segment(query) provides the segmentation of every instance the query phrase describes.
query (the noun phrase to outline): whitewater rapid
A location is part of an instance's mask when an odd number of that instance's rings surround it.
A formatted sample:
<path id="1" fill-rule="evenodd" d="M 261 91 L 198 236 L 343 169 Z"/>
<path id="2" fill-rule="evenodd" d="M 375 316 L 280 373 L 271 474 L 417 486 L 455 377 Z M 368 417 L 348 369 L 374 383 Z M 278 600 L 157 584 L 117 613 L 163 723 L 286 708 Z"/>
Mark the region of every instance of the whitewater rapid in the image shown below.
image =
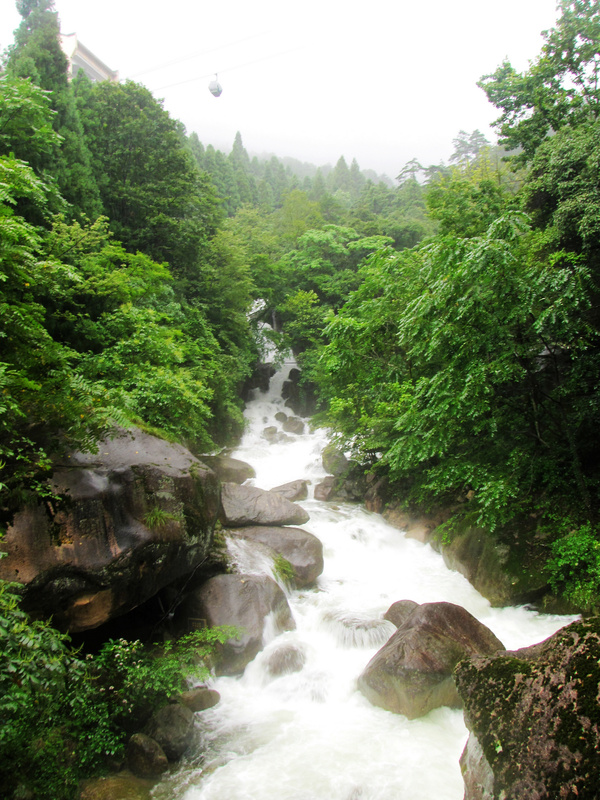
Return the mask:
<path id="1" fill-rule="evenodd" d="M 446 568 L 441 556 L 357 505 L 320 503 L 311 498 L 301 503 L 311 516 L 305 527 L 324 543 L 325 568 L 314 589 L 287 592 L 297 629 L 280 634 L 269 630 L 264 649 L 238 678 L 220 677 L 213 684 L 222 697 L 219 705 L 196 716 L 202 739 L 200 749 L 151 792 L 155 800 L 462 800 L 464 789 L 458 761 L 467 737 L 462 711 L 440 708 L 415 721 L 372 706 L 356 689 L 356 678 L 394 629 L 388 623 L 360 625 L 380 618 L 395 600 L 410 599 L 417 602 L 448 601 L 462 605 L 494 632 L 509 650 L 539 642 L 574 618 L 540 614 L 528 608 L 493 608 L 461 575 Z M 286 441 L 272 444 L 261 434 L 266 426 L 277 425 L 276 412 L 292 413 L 281 398 L 281 385 L 293 365 L 290 361 L 272 381 L 268 394 L 259 393 L 247 406 L 248 429 L 233 456 L 249 462 L 257 472 L 253 484 L 266 490 L 296 479 L 310 479 L 312 489 L 325 475 L 320 456 L 328 438 L 323 430 L 288 436 Z M 290 645 L 305 658 L 301 671 L 272 678 L 266 664 L 272 651 Z M 232 545 L 232 554 L 241 570 L 252 573 L 270 571 L 269 560 Z"/>

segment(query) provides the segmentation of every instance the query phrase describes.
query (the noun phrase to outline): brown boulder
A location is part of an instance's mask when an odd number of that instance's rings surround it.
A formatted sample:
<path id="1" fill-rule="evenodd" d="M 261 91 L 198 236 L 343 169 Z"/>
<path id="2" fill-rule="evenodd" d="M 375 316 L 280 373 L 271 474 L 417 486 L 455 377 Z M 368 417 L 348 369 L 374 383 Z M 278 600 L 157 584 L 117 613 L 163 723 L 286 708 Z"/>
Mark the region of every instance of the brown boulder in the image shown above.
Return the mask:
<path id="1" fill-rule="evenodd" d="M 298 435 L 302 435 L 305 429 L 305 425 L 303 421 L 298 417 L 293 416 L 287 418 L 283 423 L 282 427 L 285 432 L 294 434 Z"/>
<path id="2" fill-rule="evenodd" d="M 184 692 L 180 695 L 179 700 L 182 704 L 193 712 L 198 712 L 206 710 L 216 705 L 220 702 L 220 695 L 218 691 L 204 687 L 198 687 Z"/>
<path id="3" fill-rule="evenodd" d="M 326 502 L 333 499 L 336 481 L 335 477 L 331 476 L 326 476 L 320 483 L 315 486 L 314 495 L 315 499 L 321 502 Z"/>
<path id="4" fill-rule="evenodd" d="M 156 741 L 164 752 L 169 761 L 178 761 L 192 742 L 194 727 L 194 715 L 190 709 L 178 703 L 171 703 L 156 711 L 152 716 L 146 728 L 147 735 Z"/>
<path id="5" fill-rule="evenodd" d="M 90 779 L 82 782 L 79 800 L 151 800 L 151 790 L 155 781 L 138 777 L 128 773 L 121 773 L 117 775 Z"/>
<path id="6" fill-rule="evenodd" d="M 490 630 L 463 608 L 448 602 L 420 604 L 368 664 L 358 680 L 359 688 L 371 703 L 412 719 L 426 714 L 434 708 L 445 705 L 457 708 L 461 705 L 452 674 L 454 668 L 459 661 L 470 655 L 491 654 L 503 649 L 503 645 Z"/>
<path id="7" fill-rule="evenodd" d="M 239 636 L 228 640 L 223 647 L 218 669 L 219 674 L 236 674 L 242 671 L 262 648 L 267 619 L 271 620 L 276 631 L 293 630 L 295 625 L 286 597 L 275 581 L 266 576 L 223 574 L 212 578 L 188 596 L 178 611 L 179 623 L 182 628 L 194 628 L 200 621 L 211 627 L 226 625 L 234 626 L 239 629 Z"/>
<path id="8" fill-rule="evenodd" d="M 465 721 L 470 731 L 470 737 L 461 759 L 465 788 L 465 800 L 482 800 L 486 797 L 504 797 L 522 800 L 552 800 L 563 797 L 596 800 L 600 781 L 600 617 L 564 627 L 539 646 L 514 653 L 503 653 L 491 658 L 477 657 L 463 661 L 457 666 L 455 676 L 457 687 L 464 704 Z M 482 784 L 486 787 L 487 795 L 482 792 Z"/>
<path id="9" fill-rule="evenodd" d="M 56 465 L 49 485 L 54 494 L 42 505 L 25 508 L 17 514 L 2 543 L 7 556 L 0 560 L 0 579 L 21 583 L 24 588 L 24 608 L 36 616 L 52 616 L 56 626 L 75 632 L 93 628 L 140 605 L 170 583 L 194 571 L 207 555 L 212 541 L 212 532 L 219 510 L 219 485 L 215 474 L 183 447 L 165 442 L 133 428 L 100 443 L 98 454 L 74 453 L 63 462 Z"/>
<path id="10" fill-rule="evenodd" d="M 322 461 L 325 471 L 331 475 L 336 476 L 340 476 L 347 472 L 350 467 L 350 462 L 342 451 L 334 443 L 330 443 L 325 446 L 322 455 Z"/>
<path id="11" fill-rule="evenodd" d="M 137 733 L 132 736 L 128 743 L 126 751 L 126 758 L 128 767 L 134 775 L 144 778 L 157 778 L 168 769 L 168 760 L 164 751 L 155 739 L 143 733 Z"/>
<path id="12" fill-rule="evenodd" d="M 274 493 L 251 486 L 241 486 L 231 483 L 224 483 L 222 487 L 222 520 L 224 525 L 235 527 L 257 525 L 294 525 L 303 524 L 309 520 L 309 515 L 303 508 Z"/>
<path id="13" fill-rule="evenodd" d="M 287 643 L 278 647 L 269 654 L 266 664 L 267 671 L 271 677 L 278 677 L 282 675 L 298 672 L 302 669 L 306 661 L 306 656 L 305 652 L 295 645 L 291 643 Z"/>
<path id="14" fill-rule="evenodd" d="M 297 588 L 312 584 L 322 572 L 324 566 L 322 542 L 311 533 L 294 527 L 276 527 L 257 526 L 244 528 L 233 534 L 249 541 L 259 542 L 279 554 L 289 562 L 294 572 L 294 580 Z"/>
<path id="15" fill-rule="evenodd" d="M 384 619 L 390 621 L 398 628 L 403 624 L 419 605 L 415 602 L 411 600 L 402 600 L 393 603 L 383 616 Z"/>

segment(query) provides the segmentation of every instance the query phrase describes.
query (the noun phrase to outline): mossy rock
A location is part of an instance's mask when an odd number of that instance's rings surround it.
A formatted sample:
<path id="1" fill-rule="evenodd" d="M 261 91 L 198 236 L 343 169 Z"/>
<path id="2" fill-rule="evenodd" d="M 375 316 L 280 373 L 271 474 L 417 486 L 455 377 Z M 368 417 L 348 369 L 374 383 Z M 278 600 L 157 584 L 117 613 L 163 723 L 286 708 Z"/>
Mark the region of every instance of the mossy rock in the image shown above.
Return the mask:
<path id="1" fill-rule="evenodd" d="M 562 629 L 533 652 L 534 658 L 509 653 L 491 658 L 476 658 L 460 662 L 455 671 L 456 684 L 464 705 L 466 723 L 480 745 L 494 776 L 494 797 L 504 796 L 521 800 L 552 800 L 559 797 L 596 800 L 600 780 L 600 617 L 574 623 Z"/>

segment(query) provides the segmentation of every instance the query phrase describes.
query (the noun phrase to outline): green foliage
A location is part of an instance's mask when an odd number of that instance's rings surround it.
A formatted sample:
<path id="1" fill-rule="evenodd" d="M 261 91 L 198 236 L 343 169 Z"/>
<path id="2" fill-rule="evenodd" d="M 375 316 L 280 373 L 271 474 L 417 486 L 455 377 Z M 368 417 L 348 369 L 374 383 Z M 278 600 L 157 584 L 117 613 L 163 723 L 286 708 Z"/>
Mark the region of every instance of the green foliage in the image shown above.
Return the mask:
<path id="1" fill-rule="evenodd" d="M 185 143 L 182 126 L 169 115 L 146 88 L 129 81 L 124 84 L 104 82 L 90 86 L 84 82 L 76 83 L 80 111 L 88 147 L 92 155 L 92 166 L 106 215 L 110 218 L 112 230 L 128 251 L 140 251 L 160 262 L 167 262 L 188 296 L 194 293 L 196 280 L 209 251 L 209 241 L 215 232 L 219 216 L 215 196 L 207 176 L 199 171 Z"/>
<path id="2" fill-rule="evenodd" d="M 588 611 L 597 612 L 600 605 L 600 542 L 596 531 L 591 523 L 586 523 L 552 543 L 552 555 L 547 565 L 553 590 L 564 595 L 578 607 Z"/>
<path id="3" fill-rule="evenodd" d="M 411 485 L 414 499 L 423 501 L 473 491 L 469 509 L 476 523 L 493 527 L 506 521 L 528 504 L 525 486 L 556 492 L 576 492 L 584 504 L 590 504 L 589 491 L 581 471 L 581 459 L 587 445 L 584 431 L 596 414 L 593 383 L 582 358 L 596 334 L 586 322 L 588 272 L 582 264 L 560 253 L 543 264 L 523 259 L 529 240 L 524 215 L 510 215 L 493 223 L 484 236 L 472 239 L 440 238 L 418 251 L 396 255 L 389 251 L 380 251 L 362 268 L 363 284 L 331 322 L 326 332 L 331 341 L 322 350 L 321 367 L 314 375 L 331 404 L 326 419 L 343 432 L 347 442 L 364 462 L 380 451 L 380 463 L 394 480 Z M 570 362 L 561 361 L 560 352 L 568 347 Z M 585 400 L 581 397 L 584 385 L 589 393 Z"/>
<path id="4" fill-rule="evenodd" d="M 75 797 L 80 779 L 106 769 L 111 758 L 121 756 L 127 737 L 144 725 L 152 711 L 186 688 L 188 680 L 204 680 L 210 675 L 207 662 L 219 644 L 236 635 L 238 631 L 229 627 L 200 630 L 160 645 L 149 647 L 122 639 L 105 643 L 97 655 L 84 657 L 70 648 L 69 637 L 53 629 L 48 622 L 33 621 L 20 609 L 20 599 L 9 584 L 0 581 L 0 713 L 3 723 L 0 729 L 0 778 L 5 796 L 12 796 L 19 785 L 33 798 L 63 800 Z"/>
<path id="5" fill-rule="evenodd" d="M 90 154 L 83 137 L 83 131 L 72 89 L 67 80 L 67 59 L 61 48 L 59 38 L 60 34 L 58 18 L 52 1 L 26 3 L 24 18 L 15 35 L 15 43 L 9 50 L 7 62 L 7 74 L 12 77 L 29 79 L 48 93 L 52 110 L 52 126 L 60 138 L 60 147 L 56 141 L 42 154 L 36 145 L 37 135 L 30 144 L 22 135 L 15 137 L 14 152 L 29 161 L 34 169 L 53 176 L 62 195 L 73 207 L 74 215 L 87 214 L 93 217 L 101 212 L 100 196 L 90 166 Z M 34 156 L 30 161 L 29 152 Z"/>
<path id="6" fill-rule="evenodd" d="M 48 766 L 56 773 L 56 761 L 52 764 L 52 751 L 57 739 L 46 735 L 60 717 L 65 693 L 78 668 L 77 658 L 70 651 L 68 637 L 55 631 L 48 622 L 33 621 L 20 609 L 20 599 L 10 584 L 0 581 L 0 714 L 2 721 L 0 728 L 0 774 L 4 790 L 8 795 L 29 770 L 41 798 L 48 791 L 58 798 L 65 796 L 64 791 L 74 790 L 74 781 L 65 774 L 48 776 Z M 49 778 L 46 786 L 44 778 Z"/>
<path id="7" fill-rule="evenodd" d="M 443 175 L 436 176 L 429 184 L 426 191 L 427 205 L 431 218 L 439 222 L 439 232 L 444 235 L 449 233 L 464 237 L 470 237 L 482 235 L 493 221 L 508 210 L 518 208 L 518 199 L 514 197 L 513 180 L 506 165 L 501 162 L 499 153 L 486 148 L 477 158 L 467 162 L 464 168 L 453 168 Z"/>
<path id="8" fill-rule="evenodd" d="M 524 73 L 517 73 L 507 60 L 492 74 L 483 77 L 480 82 L 489 100 L 503 112 L 495 124 L 502 136 L 500 144 L 511 150 L 522 148 L 521 160 L 530 160 L 538 147 L 548 136 L 559 131 L 565 126 L 574 127 L 596 121 L 600 108 L 599 83 L 600 57 L 598 53 L 598 42 L 600 38 L 600 10 L 595 0 L 559 0 L 558 7 L 561 13 L 555 28 L 543 33 L 546 41 L 539 56 Z"/>
<path id="9" fill-rule="evenodd" d="M 576 129 L 565 128 L 540 146 L 537 151 L 524 190 L 527 207 L 531 212 L 536 225 L 548 231 L 547 244 L 557 249 L 562 247 L 576 253 L 583 253 L 593 271 L 597 283 L 600 273 L 600 248 L 598 244 L 600 232 L 600 195 L 598 191 L 600 176 L 600 123 L 594 122 Z"/>
<path id="10" fill-rule="evenodd" d="M 289 561 L 280 554 L 277 553 L 273 561 L 273 573 L 276 579 L 287 585 L 293 585 L 295 580 L 295 573 L 293 568 Z"/>
<path id="11" fill-rule="evenodd" d="M 32 168 L 40 167 L 46 154 L 51 153 L 60 142 L 60 138 L 52 127 L 52 120 L 55 113 L 51 111 L 49 93 L 42 90 L 29 79 L 17 78 L 5 74 L 0 79 L 0 155 L 8 155 L 12 153 L 17 158 L 28 161 Z"/>
<path id="12" fill-rule="evenodd" d="M 176 522 L 181 523 L 182 518 L 176 514 L 166 511 L 158 506 L 155 506 L 146 513 L 144 517 L 144 524 L 151 529 L 159 529 L 165 527 L 171 522 Z"/>

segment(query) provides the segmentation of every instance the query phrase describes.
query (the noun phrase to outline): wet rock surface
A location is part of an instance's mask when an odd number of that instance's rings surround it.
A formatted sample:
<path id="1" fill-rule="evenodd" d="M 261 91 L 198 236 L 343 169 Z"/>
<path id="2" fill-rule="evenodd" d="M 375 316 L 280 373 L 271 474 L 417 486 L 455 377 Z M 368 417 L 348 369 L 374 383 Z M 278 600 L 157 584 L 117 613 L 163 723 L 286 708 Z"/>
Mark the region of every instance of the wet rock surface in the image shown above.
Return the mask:
<path id="1" fill-rule="evenodd" d="M 303 435 L 305 428 L 305 423 L 298 417 L 293 416 L 287 418 L 283 423 L 282 427 L 284 432 L 293 434 L 298 435 Z"/>
<path id="2" fill-rule="evenodd" d="M 503 645 L 491 631 L 463 608 L 451 603 L 441 602 L 420 605 L 414 610 L 369 663 L 358 679 L 358 687 L 371 703 L 412 719 L 426 714 L 431 710 L 440 706 L 460 707 L 461 703 L 452 674 L 457 663 L 469 655 L 493 653 L 503 649 Z"/>
<path id="3" fill-rule="evenodd" d="M 311 533 L 294 527 L 277 527 L 255 526 L 243 528 L 231 533 L 248 541 L 258 542 L 265 545 L 288 561 L 293 569 L 295 585 L 298 589 L 312 584 L 322 572 L 324 566 L 322 542 Z"/>
<path id="4" fill-rule="evenodd" d="M 223 455 L 215 456 L 200 456 L 201 461 L 214 471 L 220 481 L 241 484 L 247 480 L 256 477 L 255 470 L 251 465 L 244 461 Z"/>
<path id="5" fill-rule="evenodd" d="M 298 672 L 302 669 L 306 661 L 306 655 L 302 649 L 292 643 L 288 643 L 275 648 L 269 655 L 266 661 L 266 666 L 268 674 L 272 677 L 278 677 L 282 675 Z"/>
<path id="6" fill-rule="evenodd" d="M 303 524 L 309 520 L 309 515 L 303 508 L 275 493 L 266 491 L 252 486 L 241 486 L 231 483 L 224 483 L 222 487 L 222 519 L 224 525 L 234 527 L 258 525 L 296 525 Z"/>
<path id="7" fill-rule="evenodd" d="M 24 588 L 24 608 L 36 616 L 52 616 L 55 625 L 73 632 L 89 630 L 143 603 L 165 586 L 193 571 L 205 559 L 212 541 L 212 532 L 219 510 L 219 487 L 216 475 L 184 448 L 133 429 L 101 443 L 98 454 L 77 453 L 55 466 L 50 485 L 54 494 L 45 504 L 27 508 L 17 514 L 2 544 L 8 556 L 0 560 L 0 578 L 21 584 Z"/>
<path id="8" fill-rule="evenodd" d="M 308 496 L 308 487 L 309 481 L 305 480 L 295 480 L 269 490 L 293 502 L 305 500 Z"/>
<path id="9" fill-rule="evenodd" d="M 236 674 L 242 671 L 263 647 L 263 637 L 268 620 L 276 631 L 293 630 L 295 625 L 286 597 L 276 582 L 266 576 L 229 574 L 215 576 L 188 596 L 178 611 L 178 624 L 185 630 L 204 625 L 210 626 L 231 625 L 239 628 L 239 636 L 228 640 L 223 646 L 218 669 L 219 674 Z"/>
<path id="10" fill-rule="evenodd" d="M 178 700 L 192 712 L 198 712 L 206 710 L 213 707 L 219 703 L 220 699 L 220 695 L 218 691 L 205 687 L 197 687 L 181 694 Z"/>
<path id="11" fill-rule="evenodd" d="M 137 776 L 143 778 L 157 778 L 165 772 L 168 768 L 168 760 L 164 751 L 155 739 L 143 733 L 137 733 L 132 736 L 128 743 L 126 751 L 126 758 L 127 764 L 132 773 Z"/>
<path id="12" fill-rule="evenodd" d="M 156 781 L 141 778 L 126 772 L 118 774 L 94 779 L 83 782 L 79 800 L 151 800 L 151 789 Z"/>
<path id="13" fill-rule="evenodd" d="M 164 752 L 169 761 L 178 761 L 192 743 L 194 727 L 193 722 L 195 717 L 190 709 L 179 703 L 171 703 L 154 712 L 146 728 L 146 734 L 157 742 Z"/>
<path id="14" fill-rule="evenodd" d="M 411 600 L 402 600 L 393 603 L 384 615 L 384 619 L 390 621 L 398 628 L 406 621 L 418 606 L 419 604 Z"/>
<path id="15" fill-rule="evenodd" d="M 574 623 L 559 631 L 540 645 L 511 653 L 503 653 L 491 658 L 469 658 L 456 667 L 456 684 L 464 705 L 465 720 L 471 734 L 461 761 L 465 783 L 465 800 L 479 800 L 491 796 L 481 792 L 483 776 L 487 775 L 487 786 L 493 785 L 493 797 L 517 798 L 521 800 L 554 800 L 561 797 L 594 800 L 598 797 L 600 779 L 600 617 Z"/>

